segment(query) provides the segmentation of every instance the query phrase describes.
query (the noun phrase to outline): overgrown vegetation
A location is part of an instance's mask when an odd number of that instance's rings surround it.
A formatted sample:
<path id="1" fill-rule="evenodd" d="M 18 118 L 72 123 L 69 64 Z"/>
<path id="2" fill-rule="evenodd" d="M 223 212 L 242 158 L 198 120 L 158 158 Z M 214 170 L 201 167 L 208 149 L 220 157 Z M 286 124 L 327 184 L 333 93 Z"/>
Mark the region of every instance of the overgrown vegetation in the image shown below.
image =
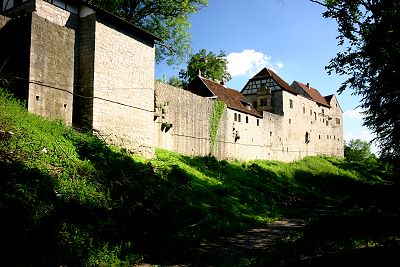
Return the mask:
<path id="1" fill-rule="evenodd" d="M 215 150 L 217 147 L 217 143 L 218 133 L 220 126 L 220 122 L 224 112 L 225 107 L 225 103 L 217 100 L 218 101 L 214 101 L 212 109 L 212 111 L 210 119 L 210 143 L 211 141 L 210 148 L 210 155 L 214 155 Z"/>
<path id="2" fill-rule="evenodd" d="M 323 157 L 310 157 L 290 164 L 272 161 L 235 162 L 219 161 L 212 157 L 189 157 L 162 150 L 158 151 L 155 159 L 149 160 L 131 155 L 106 145 L 92 135 L 79 133 L 57 121 L 47 120 L 26 112 L 24 106 L 7 93 L 0 91 L 0 215 L 3 225 L 0 231 L 0 249 L 2 253 L 2 264 L 20 266 L 128 266 L 144 260 L 151 260 L 157 263 L 176 257 L 182 257 L 191 252 L 189 248 L 203 241 L 265 223 L 276 219 L 311 210 L 318 206 L 335 205 L 349 201 L 356 195 L 385 186 L 386 173 L 376 169 L 367 169 L 339 159 Z"/>

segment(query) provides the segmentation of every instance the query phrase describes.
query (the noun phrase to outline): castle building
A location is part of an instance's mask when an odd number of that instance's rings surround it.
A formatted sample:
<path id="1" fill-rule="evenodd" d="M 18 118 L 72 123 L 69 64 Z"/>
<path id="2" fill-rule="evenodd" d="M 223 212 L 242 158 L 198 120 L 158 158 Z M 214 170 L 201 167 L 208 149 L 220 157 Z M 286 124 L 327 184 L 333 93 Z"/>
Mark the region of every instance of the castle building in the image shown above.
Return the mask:
<path id="1" fill-rule="evenodd" d="M 272 70 L 264 68 L 248 81 L 241 92 L 228 88 L 223 84 L 198 76 L 190 82 L 187 91 L 154 81 L 155 45 L 159 38 L 105 11 L 79 0 L 0 0 L 0 85 L 11 89 L 22 99 L 26 101 L 28 111 L 43 116 L 60 120 L 81 129 L 93 131 L 108 143 L 122 147 L 130 151 L 149 157 L 153 156 L 156 148 L 162 148 L 193 156 L 213 155 L 220 159 L 237 159 L 242 160 L 265 159 L 290 161 L 313 155 L 324 155 L 343 156 L 343 113 L 334 94 L 324 97 L 308 84 L 295 81 L 290 86 Z"/>
<path id="2" fill-rule="evenodd" d="M 336 96 L 332 95 L 324 97 L 314 88 L 302 83 L 294 81 L 290 87 L 284 80 L 271 70 L 265 68 L 248 81 L 241 93 L 246 97 L 246 99 L 254 105 L 259 112 L 263 112 L 265 118 L 268 116 L 268 112 L 282 116 L 283 124 L 282 139 L 287 151 L 292 151 L 292 155 L 298 153 L 300 158 L 303 153 L 316 155 L 320 154 L 327 155 L 343 156 L 343 113 L 337 100 Z"/>

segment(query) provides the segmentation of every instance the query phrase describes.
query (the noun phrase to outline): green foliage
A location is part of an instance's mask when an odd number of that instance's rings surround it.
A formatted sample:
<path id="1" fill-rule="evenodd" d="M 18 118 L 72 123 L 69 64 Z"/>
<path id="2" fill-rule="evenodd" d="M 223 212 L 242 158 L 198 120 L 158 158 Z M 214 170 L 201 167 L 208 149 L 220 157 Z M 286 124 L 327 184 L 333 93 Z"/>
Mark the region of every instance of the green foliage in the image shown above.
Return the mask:
<path id="1" fill-rule="evenodd" d="M 325 1 L 325 5 L 319 1 L 311 1 L 320 3 L 327 8 L 324 17 L 336 19 L 338 26 L 338 34 L 339 45 L 345 46 L 345 50 L 339 53 L 332 59 L 327 67 L 329 73 L 335 72 L 340 75 L 348 77 L 339 89 L 339 93 L 347 88 L 351 88 L 355 94 L 362 97 L 361 107 L 365 110 L 364 124 L 374 133 L 380 146 L 383 157 L 391 158 L 399 168 L 400 154 L 400 121 L 398 112 L 400 89 L 397 83 L 400 71 L 399 61 L 400 57 L 400 2 L 383 0 L 371 1 L 364 0 L 360 1 L 345 0 Z"/>
<path id="2" fill-rule="evenodd" d="M 150 160 L 130 155 L 116 148 L 110 147 L 92 135 L 79 133 L 57 121 L 52 121 L 27 113 L 23 105 L 0 89 L 0 130 L 4 132 L 0 137 L 0 214 L 3 226 L 0 230 L 0 249 L 3 253 L 2 264 L 26 266 L 126 266 L 133 265 L 145 259 L 161 259 L 169 255 L 183 255 L 200 242 L 262 224 L 266 222 L 311 209 L 318 205 L 335 204 L 383 183 L 384 174 L 381 170 L 361 165 L 357 168 L 345 161 L 336 158 L 310 157 L 298 162 L 286 163 L 271 161 L 233 162 L 219 161 L 213 157 L 189 157 L 162 150 L 157 151 L 157 157 Z"/>
<path id="3" fill-rule="evenodd" d="M 157 45 L 156 54 L 156 60 L 158 63 L 164 60 L 170 65 L 174 64 L 178 65 L 183 62 L 191 51 L 191 42 L 189 15 L 194 14 L 209 3 L 205 0 L 161 0 L 157 1 L 141 0 L 90 0 L 88 2 L 104 9 L 121 17 L 127 21 L 146 30 L 162 39 Z"/>
<path id="4" fill-rule="evenodd" d="M 175 87 L 179 88 L 183 88 L 183 84 L 181 80 L 177 77 L 176 76 L 172 76 L 172 78 L 171 76 L 167 82 L 167 84 L 168 84 Z"/>
<path id="5" fill-rule="evenodd" d="M 179 77 L 186 83 L 190 82 L 194 78 L 197 76 L 199 71 L 201 71 L 202 76 L 209 79 L 216 81 L 228 81 L 231 79 L 231 75 L 227 71 L 227 61 L 225 52 L 221 51 L 218 55 L 213 53 L 211 51 L 207 53 L 206 49 L 202 49 L 195 54 L 191 55 L 189 60 L 187 63 L 187 70 L 182 69 L 179 74 Z"/>
<path id="6" fill-rule="evenodd" d="M 346 143 L 344 152 L 345 156 L 345 157 L 348 161 L 359 162 L 363 162 L 367 163 L 370 162 L 371 164 L 376 165 L 377 163 L 377 159 L 370 149 L 370 144 L 366 141 L 364 141 L 360 139 L 353 139 Z"/>
<path id="7" fill-rule="evenodd" d="M 217 146 L 218 135 L 218 131 L 220 126 L 220 122 L 223 115 L 225 109 L 225 105 L 223 101 L 214 101 L 212 109 L 212 113 L 210 119 L 210 154 L 213 155 Z"/>

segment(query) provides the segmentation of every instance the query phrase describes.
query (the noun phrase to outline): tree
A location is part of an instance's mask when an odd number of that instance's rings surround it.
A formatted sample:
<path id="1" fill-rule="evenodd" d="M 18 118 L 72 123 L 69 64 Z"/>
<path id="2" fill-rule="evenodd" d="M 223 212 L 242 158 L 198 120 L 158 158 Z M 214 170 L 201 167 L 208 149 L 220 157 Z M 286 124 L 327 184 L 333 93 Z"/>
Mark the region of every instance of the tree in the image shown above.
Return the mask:
<path id="1" fill-rule="evenodd" d="M 230 81 L 231 77 L 227 70 L 227 61 L 225 52 L 222 51 L 217 55 L 212 52 L 208 52 L 204 49 L 201 49 L 198 53 L 191 55 L 190 59 L 187 64 L 187 70 L 182 69 L 179 74 L 179 78 L 180 77 L 184 83 L 190 82 L 193 78 L 197 76 L 199 71 L 201 71 L 202 76 L 209 79 L 216 81 Z"/>
<path id="2" fill-rule="evenodd" d="M 181 79 L 178 78 L 180 77 L 172 76 L 171 76 L 167 82 L 167 84 L 168 84 L 175 87 L 179 88 L 183 88 L 183 84 Z"/>
<path id="3" fill-rule="evenodd" d="M 369 143 L 360 139 L 353 139 L 346 143 L 345 146 L 344 153 L 346 160 L 350 161 L 363 162 L 368 161 L 375 158 L 375 155 L 371 152 L 370 145 Z"/>
<path id="4" fill-rule="evenodd" d="M 183 88 L 183 84 L 181 79 L 179 77 L 173 76 L 171 76 L 167 81 L 167 76 L 164 74 L 161 79 L 157 79 L 157 81 L 179 88 Z"/>
<path id="5" fill-rule="evenodd" d="M 391 0 L 329 0 L 321 1 L 309 0 L 327 7 L 327 11 L 322 14 L 326 18 L 332 18 L 337 21 L 339 34 L 337 38 L 339 45 L 347 47 L 343 52 L 339 52 L 330 62 L 327 68 L 329 74 L 333 72 L 348 77 L 340 87 L 339 93 L 348 88 L 354 89 L 354 94 L 362 97 L 361 106 L 365 111 L 364 125 L 371 129 L 375 136 L 383 156 L 393 158 L 398 165 L 400 157 L 400 87 L 398 83 L 400 76 L 400 2 Z"/>
<path id="6" fill-rule="evenodd" d="M 191 25 L 188 19 L 189 15 L 195 13 L 199 10 L 208 5 L 207 0 L 110 0 L 88 0 L 89 3 L 102 8 L 121 17 L 127 21 L 146 30 L 162 39 L 162 41 L 157 44 L 156 55 L 157 64 L 164 60 L 170 65 L 174 64 L 178 65 L 186 60 L 186 56 L 191 53 L 191 36 L 189 32 Z"/>

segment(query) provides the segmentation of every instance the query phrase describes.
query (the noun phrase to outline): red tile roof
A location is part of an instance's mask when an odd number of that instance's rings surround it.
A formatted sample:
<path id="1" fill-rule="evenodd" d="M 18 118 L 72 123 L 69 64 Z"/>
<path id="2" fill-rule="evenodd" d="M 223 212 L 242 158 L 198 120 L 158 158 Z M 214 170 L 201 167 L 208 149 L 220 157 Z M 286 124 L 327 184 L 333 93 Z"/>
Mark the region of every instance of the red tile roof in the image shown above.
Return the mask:
<path id="1" fill-rule="evenodd" d="M 261 118 L 262 116 L 257 112 L 240 92 L 236 90 L 228 88 L 220 84 L 210 80 L 203 77 L 198 76 L 204 84 L 214 95 L 218 97 L 218 99 L 224 102 L 229 108 Z M 243 103 L 248 103 L 249 105 L 248 107 Z"/>
<path id="2" fill-rule="evenodd" d="M 320 104 L 329 107 L 331 107 L 325 98 L 320 94 L 318 90 L 312 87 L 307 86 L 307 85 L 297 81 L 292 82 L 295 83 L 300 87 L 308 94 L 311 99 Z"/>
<path id="3" fill-rule="evenodd" d="M 271 69 L 263 68 L 262 70 L 250 79 L 251 80 L 258 80 L 262 78 L 271 77 L 281 86 L 281 88 L 292 93 L 297 94 L 289 85 L 289 84 L 285 82 L 282 78 L 273 71 Z"/>

